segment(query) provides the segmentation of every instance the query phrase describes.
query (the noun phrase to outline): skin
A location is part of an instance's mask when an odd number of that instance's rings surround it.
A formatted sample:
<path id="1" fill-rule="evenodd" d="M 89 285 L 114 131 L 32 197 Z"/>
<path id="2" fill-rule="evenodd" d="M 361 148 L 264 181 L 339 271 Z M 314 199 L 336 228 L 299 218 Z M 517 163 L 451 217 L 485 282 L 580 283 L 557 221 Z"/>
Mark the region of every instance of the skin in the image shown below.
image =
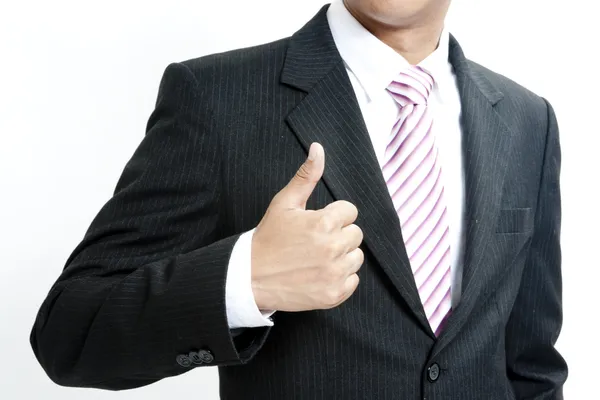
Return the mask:
<path id="1" fill-rule="evenodd" d="M 345 0 L 344 3 L 352 15 L 370 32 L 399 53 L 413 65 L 417 64 L 435 50 L 444 25 L 444 21 L 450 5 L 451 0 Z"/>
<path id="2" fill-rule="evenodd" d="M 357 273 L 364 260 L 363 251 L 358 248 L 362 242 L 363 234 L 360 228 L 352 223 L 357 219 L 358 209 L 348 201 L 337 201 L 320 210 L 306 210 L 306 203 L 323 174 L 325 163 L 324 148 L 319 144 L 313 143 L 307 159 L 289 183 L 274 197 L 263 218 L 255 230 L 252 240 L 252 287 L 257 305 L 261 310 L 302 311 L 333 308 L 346 300 L 357 288 L 359 281 Z"/>
<path id="3" fill-rule="evenodd" d="M 359 283 L 358 272 L 364 261 L 364 256 L 360 248 L 363 238 L 362 230 L 355 223 L 359 212 L 354 205 L 345 201 L 337 201 L 320 210 L 306 210 L 306 202 L 322 176 L 325 165 L 325 154 L 321 145 L 314 143 L 308 158 L 285 188 L 275 196 L 253 235 L 252 242 L 252 288 L 257 305 L 261 310 L 302 311 L 333 308 L 343 303 L 354 293 Z M 444 20 L 451 0 L 345 0 L 346 7 L 363 26 L 413 64 L 417 64 L 436 49 L 444 24 Z"/>

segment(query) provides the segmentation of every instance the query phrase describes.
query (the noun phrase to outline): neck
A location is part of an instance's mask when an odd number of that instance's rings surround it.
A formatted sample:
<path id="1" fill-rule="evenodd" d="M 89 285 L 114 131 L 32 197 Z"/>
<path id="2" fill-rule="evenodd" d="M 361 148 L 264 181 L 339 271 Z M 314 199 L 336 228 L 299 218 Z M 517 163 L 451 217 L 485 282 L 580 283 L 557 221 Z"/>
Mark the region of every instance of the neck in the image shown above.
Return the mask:
<path id="1" fill-rule="evenodd" d="M 385 29 L 368 29 L 377 37 L 401 55 L 412 65 L 417 65 L 431 54 L 437 48 L 443 27 L 431 31 L 413 30 L 415 29 L 389 31 Z"/>
<path id="2" fill-rule="evenodd" d="M 423 17 L 419 17 L 420 22 L 415 19 L 402 24 L 392 24 L 373 19 L 352 10 L 348 8 L 349 12 L 370 32 L 405 58 L 410 64 L 415 65 L 421 62 L 437 48 L 444 25 L 444 21 L 447 9 L 434 11 L 429 13 Z"/>

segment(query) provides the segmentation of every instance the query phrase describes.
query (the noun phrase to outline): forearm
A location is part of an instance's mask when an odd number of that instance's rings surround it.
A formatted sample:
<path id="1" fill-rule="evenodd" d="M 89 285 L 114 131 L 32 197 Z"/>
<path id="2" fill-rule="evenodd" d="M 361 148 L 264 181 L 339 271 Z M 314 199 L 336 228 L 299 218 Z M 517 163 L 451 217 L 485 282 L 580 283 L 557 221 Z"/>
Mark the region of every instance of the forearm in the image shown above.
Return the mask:
<path id="1" fill-rule="evenodd" d="M 188 253 L 155 261 L 127 272 L 123 268 L 113 274 L 107 261 L 103 261 L 98 273 L 73 276 L 56 284 L 40 310 L 31 337 L 32 346 L 38 359 L 52 380 L 61 385 L 121 389 L 145 385 L 166 377 L 180 374 L 195 366 L 184 367 L 177 362 L 177 356 L 202 349 L 210 350 L 215 360 L 208 365 L 225 365 L 243 362 L 252 356 L 252 350 L 236 349 L 227 322 L 225 303 L 225 282 L 230 254 L 238 236 L 233 236 Z M 268 328 L 256 328 L 255 335 L 265 335 Z M 85 272 L 87 266 L 77 265 L 77 269 Z"/>

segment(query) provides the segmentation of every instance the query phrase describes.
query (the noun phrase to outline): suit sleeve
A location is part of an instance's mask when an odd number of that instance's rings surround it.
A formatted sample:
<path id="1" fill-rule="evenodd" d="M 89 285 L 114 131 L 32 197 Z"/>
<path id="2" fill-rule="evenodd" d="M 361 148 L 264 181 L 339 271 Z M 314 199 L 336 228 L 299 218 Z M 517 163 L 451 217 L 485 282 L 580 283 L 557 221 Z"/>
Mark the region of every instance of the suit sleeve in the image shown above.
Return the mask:
<path id="1" fill-rule="evenodd" d="M 50 378 L 60 385 L 118 390 L 138 387 L 185 372 L 198 365 L 233 365 L 248 362 L 264 342 L 270 328 L 262 327 L 238 331 L 233 336 L 228 325 L 225 301 L 226 276 L 230 257 L 239 235 L 224 237 L 220 229 L 219 204 L 222 189 L 220 185 L 220 140 L 211 131 L 210 104 L 203 100 L 205 89 L 185 64 L 171 64 L 165 71 L 160 87 L 156 107 L 149 120 L 145 137 L 124 169 L 113 196 L 98 214 L 39 310 L 30 338 L 35 355 Z M 201 354 L 196 364 L 191 354 Z"/>
<path id="2" fill-rule="evenodd" d="M 528 257 L 524 270 L 520 289 L 506 328 L 506 342 L 507 372 L 517 399 L 540 400 L 556 400 L 563 399 L 562 388 L 567 376 L 567 365 L 555 347 L 562 323 L 562 289 L 560 235 L 561 213 L 560 187 L 559 183 L 561 156 L 557 123 L 553 108 L 546 102 L 548 113 L 548 124 L 544 160 L 533 235 Z"/>

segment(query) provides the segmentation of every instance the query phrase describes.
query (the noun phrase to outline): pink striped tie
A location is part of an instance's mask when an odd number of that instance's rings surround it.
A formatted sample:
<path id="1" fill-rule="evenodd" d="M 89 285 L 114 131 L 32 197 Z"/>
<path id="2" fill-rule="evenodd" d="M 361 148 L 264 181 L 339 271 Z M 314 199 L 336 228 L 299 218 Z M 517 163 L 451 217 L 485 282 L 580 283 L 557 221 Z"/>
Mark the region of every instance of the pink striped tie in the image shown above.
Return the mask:
<path id="1" fill-rule="evenodd" d="M 388 87 L 388 91 L 400 106 L 397 121 L 393 128 L 386 148 L 383 174 L 400 220 L 404 241 L 416 283 L 423 306 L 433 332 L 437 335 L 441 332 L 444 323 L 451 310 L 451 281 L 449 227 L 445 201 L 441 166 L 432 131 L 433 115 L 426 103 L 434 83 L 432 76 L 419 67 L 410 67 L 399 75 Z"/>

